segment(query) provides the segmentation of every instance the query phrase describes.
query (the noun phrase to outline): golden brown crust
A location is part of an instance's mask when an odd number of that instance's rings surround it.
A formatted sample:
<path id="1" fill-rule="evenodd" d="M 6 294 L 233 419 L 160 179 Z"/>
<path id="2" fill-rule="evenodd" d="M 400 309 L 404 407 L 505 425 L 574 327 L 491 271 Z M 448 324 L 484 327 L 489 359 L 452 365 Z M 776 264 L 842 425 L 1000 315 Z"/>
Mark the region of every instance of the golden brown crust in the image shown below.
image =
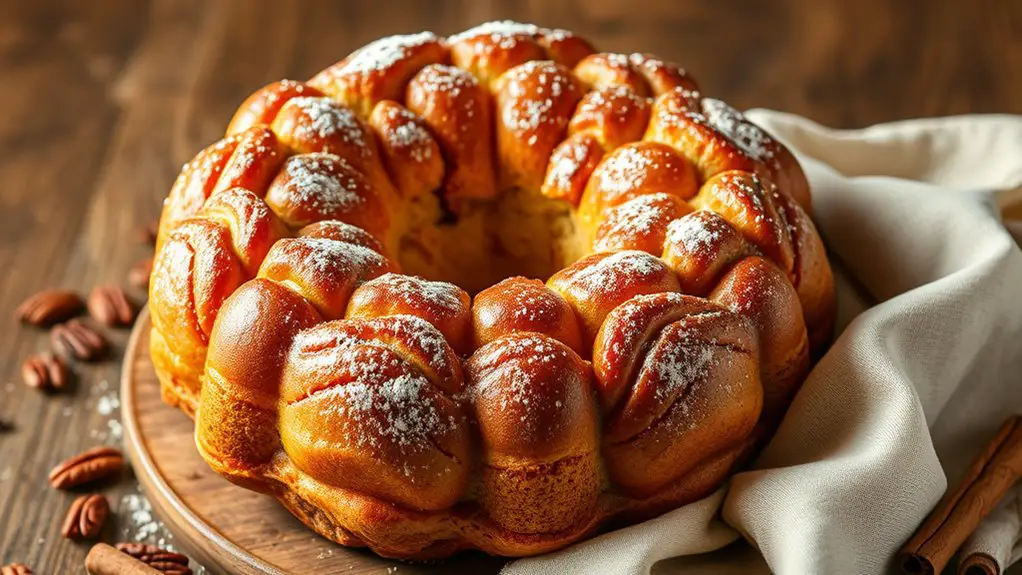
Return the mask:
<path id="1" fill-rule="evenodd" d="M 757 422 L 762 403 L 756 334 L 745 318 L 700 298 L 667 293 L 633 298 L 613 311 L 599 333 L 594 351 L 594 364 L 606 410 L 610 410 L 603 440 L 603 454 L 611 481 L 631 496 L 651 496 L 721 451 L 742 445 Z"/>
<path id="2" fill-rule="evenodd" d="M 770 436 L 809 369 L 811 352 L 819 354 L 829 341 L 834 312 L 833 281 L 822 242 L 811 221 L 808 184 L 792 152 L 724 103 L 704 97 L 684 69 L 649 55 L 600 53 L 565 30 L 497 21 L 445 39 L 426 32 L 371 43 L 303 84 L 286 80 L 260 88 L 237 112 L 224 137 L 184 167 L 165 204 L 150 290 L 153 325 L 151 351 L 165 400 L 195 417 L 199 453 L 217 472 L 240 485 L 274 495 L 301 520 L 334 541 L 405 559 L 437 559 L 467 548 L 516 557 L 554 550 L 591 535 L 603 525 L 642 520 L 710 494 Z M 443 254 L 428 226 L 494 230 L 477 236 L 500 241 L 456 247 L 494 259 L 486 264 L 503 272 L 506 261 L 529 261 L 517 274 L 549 277 L 549 281 L 512 277 L 471 296 L 453 284 L 400 275 L 397 257 L 423 276 L 431 272 L 408 252 Z M 457 257 L 459 283 L 498 275 Z M 517 220 L 543 223 L 539 238 Z"/>
<path id="3" fill-rule="evenodd" d="M 473 349 L 471 327 L 470 296 L 464 290 L 448 282 L 430 281 L 418 277 L 393 273 L 388 273 L 364 283 L 355 290 L 349 301 L 346 314 L 347 318 L 368 318 L 398 315 L 412 315 L 425 320 L 438 329 L 455 351 L 465 356 Z"/>
<path id="4" fill-rule="evenodd" d="M 425 67 L 413 77 L 407 88 L 407 105 L 410 110 L 420 116 L 436 136 L 447 163 L 447 175 L 444 185 L 445 194 L 449 201 L 459 201 L 465 198 L 493 198 L 497 192 L 494 177 L 493 159 L 488 144 L 492 139 L 493 127 L 490 96 L 478 81 L 465 71 L 451 66 L 431 65 Z"/>
<path id="5" fill-rule="evenodd" d="M 493 520 L 510 530 L 521 533 L 556 532 L 585 521 L 595 513 L 600 487 L 598 466 L 597 419 L 593 399 L 590 367 L 565 345 L 547 336 L 531 333 L 515 333 L 493 341 L 478 349 L 465 364 L 473 412 L 482 443 L 481 503 Z"/>
<path id="6" fill-rule="evenodd" d="M 254 93 L 245 100 L 239 108 L 230 122 L 226 131 L 227 135 L 243 132 L 254 126 L 265 125 L 270 125 L 279 112 L 281 107 L 290 99 L 303 96 L 310 97 L 320 97 L 325 95 L 320 91 L 303 83 L 290 80 L 282 80 L 267 85 Z"/>
<path id="7" fill-rule="evenodd" d="M 566 67 L 549 61 L 530 61 L 509 70 L 496 82 L 496 117 L 497 156 L 502 171 L 501 180 L 504 185 L 536 189 L 541 187 L 553 149 L 564 139 L 568 125 L 576 106 L 583 95 L 582 86 Z"/>
<path id="8" fill-rule="evenodd" d="M 597 332 L 609 312 L 620 304 L 637 295 L 679 291 L 680 287 L 674 274 L 666 264 L 659 259 L 645 252 L 631 251 L 597 253 L 582 259 L 555 274 L 546 284 L 559 293 L 576 310 L 582 329 L 583 343 L 587 348 L 594 340 Z"/>
<path id="9" fill-rule="evenodd" d="M 698 190 L 695 173 L 689 163 L 668 146 L 653 142 L 636 142 L 618 148 L 606 156 L 594 172 L 587 185 L 580 207 L 580 216 L 595 221 L 603 211 L 640 195 L 662 192 L 678 196 L 684 200 L 694 197 Z"/>
<path id="10" fill-rule="evenodd" d="M 265 202 L 289 227 L 298 228 L 326 220 L 338 220 L 364 229 L 376 237 L 384 237 L 389 224 L 390 213 L 378 190 L 363 173 L 343 158 L 329 153 L 308 153 L 290 157 L 270 185 L 266 193 Z"/>
<path id="11" fill-rule="evenodd" d="M 627 250 L 639 250 L 658 256 L 662 253 L 668 227 L 670 223 L 693 211 L 690 205 L 677 196 L 665 193 L 656 193 L 639 196 L 606 210 L 604 217 L 597 228 L 593 248 L 595 252 L 603 252 Z"/>
<path id="12" fill-rule="evenodd" d="M 516 276 L 499 282 L 476 295 L 472 309 L 474 340 L 474 347 L 478 348 L 506 335 L 519 332 L 525 332 L 542 334 L 559 341 L 581 355 L 588 355 L 583 349 L 580 329 L 574 311 L 558 293 L 545 286 L 541 281 Z"/>
<path id="13" fill-rule="evenodd" d="M 385 100 L 377 104 L 369 118 L 369 122 L 376 132 L 389 175 L 404 198 L 413 198 L 431 192 L 439 187 L 444 177 L 444 164 L 439 145 L 429 130 L 426 121 L 400 104 L 390 100 Z"/>

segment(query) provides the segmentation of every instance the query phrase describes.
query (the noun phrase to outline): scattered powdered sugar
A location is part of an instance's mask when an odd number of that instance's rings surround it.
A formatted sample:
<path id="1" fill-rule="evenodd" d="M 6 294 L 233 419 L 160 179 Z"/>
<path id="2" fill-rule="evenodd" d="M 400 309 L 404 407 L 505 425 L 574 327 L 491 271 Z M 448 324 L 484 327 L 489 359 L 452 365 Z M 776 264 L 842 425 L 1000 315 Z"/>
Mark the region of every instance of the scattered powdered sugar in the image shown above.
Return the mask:
<path id="1" fill-rule="evenodd" d="M 465 40 L 469 40 L 488 35 L 493 43 L 504 49 L 513 49 L 517 44 L 518 38 L 524 36 L 530 37 L 549 36 L 553 39 L 562 39 L 571 35 L 569 31 L 558 29 L 552 30 L 539 27 L 535 25 L 516 22 L 509 20 L 486 22 L 460 33 L 450 36 L 447 42 L 454 44 Z"/>
<path id="2" fill-rule="evenodd" d="M 645 283 L 659 280 L 664 274 L 666 267 L 658 258 L 644 252 L 628 250 L 613 253 L 575 271 L 570 277 L 570 283 L 579 287 L 587 293 L 598 292 L 604 292 L 610 289 L 618 289 L 624 283 Z"/>
<path id="3" fill-rule="evenodd" d="M 415 34 L 390 36 L 375 41 L 361 48 L 348 57 L 336 73 L 338 75 L 350 74 L 354 73 L 359 74 L 384 71 L 409 55 L 412 49 L 436 41 L 438 36 L 430 32 L 423 32 Z"/>
<path id="4" fill-rule="evenodd" d="M 437 314 L 450 317 L 463 313 L 467 313 L 467 305 L 461 298 L 462 290 L 456 286 L 447 282 L 426 280 L 420 277 L 393 273 L 388 273 L 364 283 L 362 290 L 378 289 L 388 296 L 396 298 L 412 309 L 425 309 Z"/>
<path id="5" fill-rule="evenodd" d="M 468 72 L 453 66 L 435 64 L 424 67 L 415 77 L 417 88 L 429 98 L 441 95 L 448 102 L 455 101 L 462 95 L 463 91 L 471 92 L 479 87 L 478 80 Z M 473 97 L 463 99 L 460 103 L 465 116 L 469 118 L 474 116 L 476 109 L 477 99 Z M 458 126 L 463 132 L 471 128 L 471 124 L 467 122 L 461 122 Z"/>
<path id="6" fill-rule="evenodd" d="M 558 147 L 553 156 L 547 176 L 547 180 L 554 186 L 560 189 L 567 189 L 571 187 L 572 180 L 588 157 L 589 149 L 583 140 L 573 139 Z"/>
<path id="7" fill-rule="evenodd" d="M 530 322 L 546 322 L 557 318 L 561 310 L 561 302 L 544 288 L 536 290 L 518 290 L 511 294 L 513 301 L 512 307 L 514 318 Z"/>
<path id="8" fill-rule="evenodd" d="M 722 101 L 709 98 L 702 100 L 703 114 L 709 124 L 727 136 L 744 151 L 756 160 L 768 160 L 773 154 L 770 145 L 771 140 L 762 129 L 748 121 L 741 113 Z"/>
<path id="9" fill-rule="evenodd" d="M 636 296 L 617 307 L 611 313 L 615 323 L 615 337 L 611 346 L 612 351 L 619 357 L 633 352 L 637 345 L 637 339 L 646 332 L 647 326 L 646 313 L 650 305 L 658 305 L 671 306 L 681 304 L 684 298 L 681 293 L 671 292 L 666 292 L 658 294 Z"/>
<path id="10" fill-rule="evenodd" d="M 630 69 L 628 55 L 616 53 L 606 53 L 602 55 L 605 62 L 612 67 L 617 68 Z"/>
<path id="11" fill-rule="evenodd" d="M 288 178 L 287 191 L 299 205 L 323 216 L 327 216 L 350 212 L 357 206 L 365 202 L 364 194 L 367 187 L 361 174 L 342 158 L 331 154 L 318 153 L 295 156 L 288 160 L 285 169 Z"/>
<path id="12" fill-rule="evenodd" d="M 432 157 L 433 151 L 432 144 L 434 140 L 431 134 L 416 121 L 416 116 L 404 108 L 394 107 L 389 107 L 386 113 L 389 120 L 397 122 L 392 128 L 384 133 L 388 146 L 395 149 L 408 150 L 411 158 L 416 162 L 420 163 Z"/>
<path id="13" fill-rule="evenodd" d="M 661 402 L 670 401 L 679 393 L 683 394 L 689 392 L 702 380 L 706 378 L 714 363 L 715 356 L 712 342 L 706 342 L 699 338 L 697 332 L 698 326 L 687 326 L 681 323 L 673 323 L 664 328 L 657 343 L 644 359 L 639 376 L 652 377 L 657 383 L 654 392 L 656 399 Z"/>
<path id="14" fill-rule="evenodd" d="M 309 248 L 306 259 L 314 272 L 321 274 L 329 275 L 340 271 L 344 273 L 381 267 L 385 262 L 383 256 L 368 248 L 355 244 L 324 238 L 303 237 L 291 241 L 299 242 Z"/>
<path id="15" fill-rule="evenodd" d="M 554 397 L 550 392 L 557 392 L 561 386 L 557 385 L 549 387 L 536 377 L 536 373 L 556 373 L 554 366 L 570 362 L 569 351 L 549 338 L 534 334 L 523 334 L 518 336 L 502 339 L 500 355 L 507 359 L 493 366 L 494 371 L 486 375 L 482 381 L 471 389 L 472 400 L 477 402 L 481 398 L 494 402 L 502 410 L 520 412 L 519 423 L 530 432 L 534 432 L 541 418 L 534 416 L 534 410 L 543 408 L 537 401 L 537 388 L 542 386 L 544 390 L 543 397 L 545 402 Z M 563 407 L 563 397 L 553 401 L 556 408 Z"/>
<path id="16" fill-rule="evenodd" d="M 698 211 L 669 223 L 667 231 L 667 245 L 680 246 L 688 253 L 701 255 L 709 253 L 724 236 L 728 224 L 720 217 L 710 212 Z"/>
<path id="17" fill-rule="evenodd" d="M 362 155 L 367 155 L 369 151 L 363 128 L 353 111 L 327 97 L 297 97 L 289 101 L 287 105 L 293 105 L 299 108 L 310 120 L 310 124 L 300 123 L 296 129 L 296 136 L 305 139 L 339 137 L 343 143 L 354 145 L 358 147 Z"/>
<path id="18" fill-rule="evenodd" d="M 552 113 L 556 101 L 569 89 L 570 81 L 553 62 L 533 60 L 518 66 L 509 72 L 511 76 L 508 85 L 508 94 L 511 99 L 503 106 L 502 117 L 504 125 L 513 130 L 520 132 L 535 130 L 542 124 L 566 124 L 569 118 Z M 536 84 L 535 94 L 528 93 L 526 86 Z"/>
<path id="19" fill-rule="evenodd" d="M 650 171 L 660 166 L 660 159 L 653 149 L 639 145 L 625 145 L 617 149 L 604 159 L 597 169 L 600 190 L 611 195 L 622 195 L 636 188 L 638 184 L 645 180 Z"/>
<path id="20" fill-rule="evenodd" d="M 374 324 L 380 326 L 383 330 L 390 331 L 401 341 L 406 341 L 410 345 L 419 349 L 428 357 L 433 368 L 442 373 L 453 371 L 452 360 L 454 354 L 441 332 L 428 322 L 420 317 L 404 314 L 370 320 Z"/>
<path id="21" fill-rule="evenodd" d="M 443 417 L 433 396 L 431 384 L 422 375 L 412 372 L 395 377 L 390 377 L 370 368 L 371 363 L 364 369 L 358 370 L 358 378 L 354 381 L 332 387 L 316 393 L 316 397 L 327 400 L 320 413 L 325 416 L 341 416 L 355 423 L 349 429 L 347 439 L 359 447 L 380 447 L 379 442 L 381 438 L 410 452 L 419 452 L 429 447 L 433 438 L 448 433 L 457 427 L 453 416 Z M 410 469 L 406 469 L 406 475 L 411 475 Z"/>
<path id="22" fill-rule="evenodd" d="M 253 193 L 245 189 L 235 188 L 217 194 L 212 200 L 228 207 L 239 220 L 241 233 L 250 235 L 248 239 L 260 229 L 260 222 L 267 222 L 270 218 L 270 211 L 265 202 Z"/>
<path id="23" fill-rule="evenodd" d="M 580 104 L 576 115 L 581 116 L 586 114 L 599 115 L 609 113 L 619 117 L 624 117 L 636 109 L 646 107 L 646 100 L 637 94 L 627 85 L 616 84 L 597 89 L 587 94 Z"/>
<path id="24" fill-rule="evenodd" d="M 141 492 L 127 494 L 121 497 L 116 510 L 121 519 L 118 523 L 120 530 L 119 541 L 143 543 L 171 551 L 177 551 L 174 541 L 174 536 L 165 525 L 154 516 L 150 502 Z M 207 571 L 204 567 L 192 562 L 191 566 L 195 575 L 206 575 Z"/>
<path id="25" fill-rule="evenodd" d="M 363 320 L 346 320 L 348 326 L 361 325 L 366 327 L 362 337 L 356 336 L 353 332 L 322 328 L 301 332 L 296 339 L 296 347 L 299 351 L 303 364 L 315 368 L 329 369 L 333 366 L 350 366 L 359 362 L 359 369 L 366 367 L 372 372 L 383 372 L 385 366 L 368 364 L 363 360 L 357 360 L 361 352 L 358 348 L 375 347 L 401 354 L 400 349 L 386 343 L 390 341 L 401 341 L 407 347 L 418 351 L 441 377 L 448 377 L 456 371 L 457 358 L 444 337 L 432 324 L 420 317 L 404 314 Z"/>
<path id="26" fill-rule="evenodd" d="M 631 239 L 663 229 L 674 212 L 670 203 L 671 197 L 666 194 L 650 194 L 637 197 L 612 209 L 601 225 L 598 233 L 601 238 L 610 238 Z"/>
<path id="27" fill-rule="evenodd" d="M 752 211 L 751 218 L 745 217 L 751 221 L 762 222 L 766 217 L 766 202 L 763 189 L 758 180 L 755 176 L 751 176 L 752 182 L 744 175 L 727 174 L 717 180 L 716 192 L 720 187 L 729 188 L 731 193 L 726 192 L 714 194 L 717 198 L 737 213 L 749 214 L 749 206 L 751 203 Z M 747 204 L 744 200 L 748 200 Z"/>

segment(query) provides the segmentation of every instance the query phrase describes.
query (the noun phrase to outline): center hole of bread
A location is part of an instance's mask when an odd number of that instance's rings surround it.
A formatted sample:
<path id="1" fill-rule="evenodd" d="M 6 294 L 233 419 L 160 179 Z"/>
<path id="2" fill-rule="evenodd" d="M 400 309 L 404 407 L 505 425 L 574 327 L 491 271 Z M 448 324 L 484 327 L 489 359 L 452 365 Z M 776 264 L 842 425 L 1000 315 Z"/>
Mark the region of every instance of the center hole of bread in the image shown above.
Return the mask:
<path id="1" fill-rule="evenodd" d="M 422 196 L 412 200 L 404 218 L 397 244 L 397 255 L 404 273 L 452 283 L 473 294 L 508 277 L 521 276 L 544 281 L 556 272 L 581 257 L 582 252 L 573 210 L 566 203 L 545 198 L 537 192 L 514 188 L 502 192 L 495 198 L 487 200 L 466 200 L 450 205 L 440 200 L 439 194 Z"/>

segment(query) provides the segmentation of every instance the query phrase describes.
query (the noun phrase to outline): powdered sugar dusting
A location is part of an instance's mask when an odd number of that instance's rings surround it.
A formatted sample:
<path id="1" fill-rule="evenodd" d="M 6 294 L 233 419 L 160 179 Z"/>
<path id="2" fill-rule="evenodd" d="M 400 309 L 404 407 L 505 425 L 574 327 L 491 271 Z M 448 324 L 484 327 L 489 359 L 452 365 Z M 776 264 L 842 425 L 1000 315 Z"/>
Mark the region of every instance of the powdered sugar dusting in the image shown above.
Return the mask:
<path id="1" fill-rule="evenodd" d="M 655 398 L 662 402 L 670 401 L 680 393 L 690 392 L 700 382 L 706 378 L 715 361 L 714 342 L 705 342 L 698 334 L 699 325 L 693 326 L 678 322 L 665 327 L 657 343 L 644 359 L 640 372 L 640 378 L 653 378 L 656 382 L 654 389 Z"/>
<path id="2" fill-rule="evenodd" d="M 474 401 L 486 400 L 490 407 L 497 407 L 504 411 L 512 411 L 519 414 L 519 423 L 530 434 L 536 433 L 541 418 L 536 416 L 536 409 L 550 409 L 552 403 L 555 408 L 563 408 L 564 400 L 559 393 L 561 385 L 550 385 L 536 374 L 558 373 L 557 366 L 572 362 L 569 350 L 551 339 L 537 334 L 521 334 L 501 340 L 499 353 L 503 361 L 494 364 L 489 372 L 469 390 Z M 540 388 L 544 392 L 539 395 Z"/>
<path id="3" fill-rule="evenodd" d="M 479 84 L 475 77 L 466 71 L 453 66 L 434 64 L 425 67 L 417 74 L 414 80 L 419 90 L 426 94 L 441 95 L 448 102 L 458 101 L 462 106 L 460 112 L 470 119 L 476 114 L 477 99 L 473 97 L 459 98 L 464 91 L 471 91 L 478 88 Z M 467 122 L 462 122 L 457 127 L 465 132 L 473 126 Z"/>
<path id="4" fill-rule="evenodd" d="M 451 317 L 467 312 L 467 305 L 461 298 L 462 290 L 456 286 L 446 282 L 425 280 L 419 277 L 393 273 L 388 273 L 365 283 L 362 289 L 371 290 L 379 290 L 390 298 L 395 298 L 411 308 L 420 308 L 425 305 L 433 312 L 445 316 Z"/>
<path id="5" fill-rule="evenodd" d="M 648 105 L 646 99 L 638 95 L 627 85 L 616 84 L 609 86 L 605 86 L 588 93 L 579 106 L 576 116 L 589 115 L 596 116 L 609 115 L 617 117 L 619 122 L 634 110 L 644 108 Z"/>
<path id="6" fill-rule="evenodd" d="M 768 160 L 774 155 L 770 146 L 771 138 L 761 129 L 747 120 L 741 113 L 722 101 L 714 99 L 707 98 L 702 101 L 703 114 L 709 124 L 727 136 L 733 141 L 744 151 L 756 160 Z"/>
<path id="7" fill-rule="evenodd" d="M 289 178 L 287 190 L 295 203 L 322 216 L 327 216 L 349 212 L 365 202 L 363 195 L 365 187 L 361 174 L 343 159 L 331 154 L 307 154 L 299 156 L 295 156 L 286 161 L 285 172 Z"/>
<path id="8" fill-rule="evenodd" d="M 600 227 L 598 233 L 602 243 L 603 238 L 612 240 L 616 243 L 642 237 L 659 231 L 662 233 L 674 213 L 671 197 L 666 194 L 650 194 L 634 198 L 612 209 Z"/>
<path id="9" fill-rule="evenodd" d="M 645 147 L 632 145 L 627 145 L 617 149 L 604 159 L 596 170 L 599 175 L 600 190 L 611 195 L 623 195 L 635 188 L 638 184 L 645 180 L 650 171 L 659 167 L 660 159 Z"/>
<path id="10" fill-rule="evenodd" d="M 311 139 L 315 138 L 328 139 L 336 137 L 346 144 L 350 144 L 358 147 L 362 155 L 367 155 L 369 151 L 363 127 L 353 111 L 327 97 L 298 97 L 289 101 L 287 105 L 293 105 L 299 108 L 310 120 L 309 124 L 299 123 L 295 131 L 297 136 L 304 139 Z"/>
<path id="11" fill-rule="evenodd" d="M 708 212 L 695 212 L 672 222 L 668 225 L 667 236 L 667 244 L 680 247 L 691 254 L 704 255 L 709 253 L 725 235 L 728 224 L 719 216 L 715 217 Z"/>
<path id="12" fill-rule="evenodd" d="M 502 108 L 502 122 L 510 129 L 519 133 L 534 131 L 544 124 L 564 127 L 570 118 L 553 113 L 555 104 L 561 96 L 567 94 L 570 87 L 570 81 L 554 63 L 549 61 L 530 61 L 509 70 L 507 94 L 511 98 Z M 534 86 L 534 93 L 529 93 L 528 86 Z M 535 144 L 534 136 L 528 143 Z"/>
<path id="13" fill-rule="evenodd" d="M 763 189 L 756 176 L 745 173 L 727 173 L 717 178 L 713 191 L 717 199 L 721 201 L 735 212 L 744 213 L 750 221 L 763 222 L 767 218 L 766 203 Z"/>
<path id="14" fill-rule="evenodd" d="M 421 163 L 432 157 L 434 140 L 431 134 L 417 122 L 414 114 L 404 108 L 393 106 L 386 110 L 386 117 L 391 123 L 392 128 L 383 133 L 387 146 L 393 149 L 406 150 L 414 162 Z"/>
<path id="15" fill-rule="evenodd" d="M 270 211 L 266 203 L 253 193 L 247 190 L 236 188 L 219 193 L 212 198 L 213 205 L 220 204 L 228 208 L 240 224 L 239 229 L 240 233 L 246 236 L 242 238 L 234 238 L 237 244 L 246 244 L 259 232 L 261 224 L 270 220 Z"/>
<path id="16" fill-rule="evenodd" d="M 589 149 L 584 141 L 577 139 L 571 139 L 557 148 L 552 157 L 546 180 L 549 184 L 559 189 L 565 190 L 572 188 L 572 180 L 579 171 L 589 155 Z"/>
<path id="17" fill-rule="evenodd" d="M 392 333 L 399 339 L 420 350 L 430 361 L 430 365 L 440 373 L 449 373 L 454 371 L 453 361 L 457 361 L 456 357 L 444 337 L 432 324 L 421 318 L 413 315 L 401 314 L 378 319 L 371 321 L 379 323 L 385 323 L 384 328 Z"/>
<path id="18" fill-rule="evenodd" d="M 601 292 L 619 287 L 623 283 L 639 283 L 656 282 L 662 278 L 667 266 L 657 258 L 644 252 L 628 250 L 617 252 L 597 260 L 584 267 L 575 270 L 570 276 L 570 283 L 579 287 L 586 293 Z"/>
<path id="19" fill-rule="evenodd" d="M 615 323 L 615 337 L 610 349 L 619 357 L 633 352 L 636 348 L 639 337 L 646 332 L 647 324 L 645 317 L 647 309 L 650 305 L 675 306 L 682 303 L 684 299 L 681 294 L 674 292 L 667 292 L 658 294 L 637 296 L 625 302 L 616 308 L 612 312 Z"/>
<path id="20" fill-rule="evenodd" d="M 546 37 L 551 40 L 558 41 L 573 36 L 569 31 L 561 29 L 552 29 L 542 28 L 532 24 L 521 23 L 509 20 L 502 21 L 492 21 L 484 23 L 463 32 L 450 36 L 447 41 L 452 44 L 485 36 L 489 36 L 491 41 L 503 49 L 511 49 L 516 46 L 518 37 Z"/>
<path id="21" fill-rule="evenodd" d="M 384 71 L 409 55 L 413 49 L 423 45 L 437 40 L 437 36 L 430 32 L 422 32 L 416 34 L 392 36 L 380 39 L 369 44 L 358 50 L 346 59 L 336 74 L 341 75 L 355 73 L 366 73 Z"/>
<path id="22" fill-rule="evenodd" d="M 385 260 L 383 256 L 374 251 L 359 245 L 323 238 L 315 238 L 306 237 L 292 239 L 287 241 L 299 242 L 307 248 L 306 260 L 314 272 L 328 275 L 340 272 L 345 273 L 370 269 L 377 269 L 385 265 Z"/>

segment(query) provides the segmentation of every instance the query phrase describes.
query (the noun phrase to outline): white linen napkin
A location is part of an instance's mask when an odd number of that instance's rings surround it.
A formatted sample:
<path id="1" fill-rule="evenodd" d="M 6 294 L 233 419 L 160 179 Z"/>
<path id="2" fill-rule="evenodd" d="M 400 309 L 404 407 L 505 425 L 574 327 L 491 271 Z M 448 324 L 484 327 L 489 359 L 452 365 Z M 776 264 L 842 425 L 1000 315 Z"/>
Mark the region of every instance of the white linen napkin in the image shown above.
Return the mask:
<path id="1" fill-rule="evenodd" d="M 727 487 L 703 500 L 641 524 L 597 537 L 556 553 L 510 563 L 504 574 L 541 573 L 615 574 L 751 572 L 857 574 L 892 572 L 894 555 L 1007 416 L 1022 412 L 1022 253 L 1002 223 L 999 205 L 1010 202 L 1022 190 L 1022 117 L 991 115 L 908 121 L 849 131 L 831 130 L 797 116 L 756 109 L 748 115 L 791 147 L 804 166 L 814 193 L 814 218 L 831 253 L 838 284 L 839 336 L 805 382 L 778 431 L 751 470 L 737 474 Z M 994 525 L 1001 512 L 983 526 L 995 536 L 973 538 L 969 543 L 1008 563 L 1018 558 L 1012 550 L 1018 534 Z"/>

